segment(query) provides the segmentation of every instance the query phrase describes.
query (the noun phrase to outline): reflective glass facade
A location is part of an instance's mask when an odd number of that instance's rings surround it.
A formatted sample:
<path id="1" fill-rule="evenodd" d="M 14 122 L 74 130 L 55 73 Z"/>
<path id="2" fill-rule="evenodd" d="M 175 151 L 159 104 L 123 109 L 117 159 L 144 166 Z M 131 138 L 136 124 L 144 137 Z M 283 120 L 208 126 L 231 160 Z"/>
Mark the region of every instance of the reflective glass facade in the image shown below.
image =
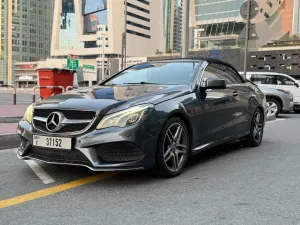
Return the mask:
<path id="1" fill-rule="evenodd" d="M 181 48 L 181 32 L 182 10 L 182 0 L 165 0 L 164 3 L 164 38 L 165 52 L 169 53 L 172 52 L 180 52 Z"/>
<path id="2" fill-rule="evenodd" d="M 95 34 L 97 31 L 97 26 L 100 25 L 107 25 L 107 10 L 103 10 L 101 11 L 89 14 L 84 16 L 84 34 Z"/>
<path id="3" fill-rule="evenodd" d="M 199 35 L 198 34 L 199 39 L 193 42 L 197 42 L 197 46 L 201 48 L 229 48 L 238 44 L 237 37 L 241 33 L 244 28 L 245 24 L 237 21 L 241 21 L 240 14 L 240 9 L 245 0 L 195 0 L 195 9 L 196 23 L 201 24 L 197 26 Z"/>
<path id="4" fill-rule="evenodd" d="M 226 18 L 237 17 L 239 16 L 240 8 L 245 0 L 229 0 L 231 1 L 225 0 L 195 0 L 195 10 L 196 20 L 199 21 L 207 20 L 220 19 Z"/>
<path id="5" fill-rule="evenodd" d="M 84 0 L 82 1 L 83 7 L 83 11 L 85 15 L 91 13 L 98 11 L 103 10 L 107 8 L 107 0 Z"/>
<path id="6" fill-rule="evenodd" d="M 76 16 L 75 11 L 74 0 L 63 0 L 62 3 L 62 11 L 60 17 L 61 20 L 59 38 L 59 49 L 81 48 L 85 47 L 84 46 L 84 43 L 78 41 L 78 34 L 79 34 L 77 26 Z"/>
<path id="7" fill-rule="evenodd" d="M 43 60 L 50 56 L 50 50 L 52 27 L 53 13 L 54 1 L 46 0 L 1 0 L 0 17 L 1 17 L 0 22 L 1 27 L 0 36 L 1 40 L 0 41 L 0 82 L 8 83 L 8 76 L 12 76 L 12 83 L 14 80 L 14 64 L 17 62 L 23 62 Z M 12 46 L 8 46 L 11 40 Z M 11 70 L 13 74 L 9 74 Z M 11 9 L 9 6 L 11 3 Z"/>
<path id="8" fill-rule="evenodd" d="M 107 25 L 107 0 L 83 0 L 82 3 L 82 8 L 84 19 L 84 25 L 83 27 L 84 31 L 83 31 L 85 35 L 91 34 L 95 34 L 97 31 L 97 26 L 100 25 Z"/>

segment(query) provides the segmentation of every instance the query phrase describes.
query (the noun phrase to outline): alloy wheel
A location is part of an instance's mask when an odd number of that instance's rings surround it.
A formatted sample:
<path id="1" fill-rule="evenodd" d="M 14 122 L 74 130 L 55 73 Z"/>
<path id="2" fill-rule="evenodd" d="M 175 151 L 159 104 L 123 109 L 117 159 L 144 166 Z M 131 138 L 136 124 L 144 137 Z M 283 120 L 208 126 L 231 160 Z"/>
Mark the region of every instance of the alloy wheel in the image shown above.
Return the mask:
<path id="1" fill-rule="evenodd" d="M 263 118 L 261 114 L 261 112 L 257 111 L 254 116 L 253 123 L 253 136 L 256 141 L 259 141 L 261 138 L 263 130 L 263 124 L 262 120 Z"/>
<path id="2" fill-rule="evenodd" d="M 187 135 L 184 128 L 179 124 L 178 123 L 174 123 L 169 127 L 167 131 L 164 139 L 163 150 L 164 163 L 168 170 L 174 172 L 180 170 L 184 163 L 187 156 L 187 146 L 188 144 Z"/>
<path id="3" fill-rule="evenodd" d="M 276 103 L 272 101 L 268 101 L 267 104 L 268 108 L 268 112 L 267 114 L 268 116 L 272 116 L 277 115 L 278 109 L 278 107 Z"/>

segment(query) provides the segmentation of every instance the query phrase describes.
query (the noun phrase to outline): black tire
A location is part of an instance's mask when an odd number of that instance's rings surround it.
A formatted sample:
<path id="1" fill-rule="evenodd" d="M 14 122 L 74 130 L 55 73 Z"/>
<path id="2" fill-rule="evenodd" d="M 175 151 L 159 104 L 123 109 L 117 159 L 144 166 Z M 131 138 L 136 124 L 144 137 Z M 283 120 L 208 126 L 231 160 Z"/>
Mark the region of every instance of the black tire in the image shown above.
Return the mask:
<path id="1" fill-rule="evenodd" d="M 246 136 L 244 144 L 249 147 L 256 147 L 260 145 L 262 141 L 264 128 L 263 124 L 264 122 L 264 116 L 261 110 L 262 109 L 257 108 L 253 114 L 251 122 L 250 134 L 247 136 Z M 257 117 L 258 113 L 260 115 L 259 120 L 259 125 L 257 125 Z M 259 129 L 260 129 L 258 132 L 257 127 L 260 126 Z M 259 132 L 259 135 L 256 133 Z"/>
<path id="2" fill-rule="evenodd" d="M 273 98 L 267 98 L 267 104 L 269 107 L 269 103 L 272 103 L 276 105 L 277 107 L 277 111 L 275 112 L 276 118 L 280 112 L 281 114 L 282 109 L 281 105 L 278 101 L 277 99 Z"/>
<path id="3" fill-rule="evenodd" d="M 174 117 L 167 121 L 163 128 L 162 128 L 158 142 L 156 156 L 156 162 L 154 170 L 153 170 L 157 175 L 170 178 L 177 176 L 182 173 L 187 162 L 189 156 L 190 150 L 190 143 L 188 130 L 184 122 L 180 118 Z M 181 146 L 185 145 L 186 146 L 185 150 L 183 147 L 175 146 L 176 149 L 174 150 L 174 146 L 169 143 L 174 143 L 174 138 L 171 142 L 168 137 L 167 132 L 172 131 L 176 129 L 177 132 L 178 127 L 182 127 L 182 135 L 179 141 Z M 171 149 L 169 155 L 174 154 L 166 163 L 165 159 L 165 155 L 168 156 L 168 150 Z M 175 167 L 171 168 L 171 164 L 173 164 L 177 157 L 177 162 L 178 168 L 174 169 Z M 187 153 L 180 153 L 176 151 L 185 151 Z M 175 134 L 173 137 L 175 137 L 176 133 Z"/>

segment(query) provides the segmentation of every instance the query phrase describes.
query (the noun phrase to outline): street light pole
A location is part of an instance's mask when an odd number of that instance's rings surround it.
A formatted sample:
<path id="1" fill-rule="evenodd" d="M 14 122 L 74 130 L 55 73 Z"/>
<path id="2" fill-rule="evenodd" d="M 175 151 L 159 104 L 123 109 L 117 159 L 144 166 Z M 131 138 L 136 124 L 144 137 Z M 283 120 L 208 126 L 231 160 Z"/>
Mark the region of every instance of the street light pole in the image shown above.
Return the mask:
<path id="1" fill-rule="evenodd" d="M 249 45 L 249 32 L 250 20 L 250 16 L 251 0 L 248 0 L 247 10 L 247 14 L 246 29 L 245 41 L 244 58 L 244 77 L 246 80 L 247 66 L 247 60 Z"/>
<path id="2" fill-rule="evenodd" d="M 104 36 L 102 36 L 102 80 L 105 80 L 104 69 L 104 56 L 105 52 L 104 47 Z"/>
<path id="3" fill-rule="evenodd" d="M 124 21 L 124 70 L 126 67 L 126 63 L 127 47 L 127 0 L 125 0 L 125 10 L 124 15 L 125 13 L 124 18 L 125 16 Z"/>
<path id="4" fill-rule="evenodd" d="M 124 31 L 122 35 L 122 47 L 121 64 L 121 68 L 122 70 L 126 68 L 126 44 L 127 34 L 126 36 L 127 30 L 127 0 L 125 0 L 124 11 Z"/>
<path id="5" fill-rule="evenodd" d="M 104 72 L 105 74 L 105 68 L 104 70 L 105 64 L 104 62 L 105 58 L 105 36 L 107 36 L 107 34 L 103 33 L 101 33 L 102 43 L 102 70 L 101 79 L 104 80 L 105 80 L 105 76 Z"/>
<path id="6" fill-rule="evenodd" d="M 184 11 L 182 26 L 182 58 L 184 58 L 188 57 L 189 38 L 189 12 L 190 0 L 184 0 L 183 3 L 183 13 Z"/>

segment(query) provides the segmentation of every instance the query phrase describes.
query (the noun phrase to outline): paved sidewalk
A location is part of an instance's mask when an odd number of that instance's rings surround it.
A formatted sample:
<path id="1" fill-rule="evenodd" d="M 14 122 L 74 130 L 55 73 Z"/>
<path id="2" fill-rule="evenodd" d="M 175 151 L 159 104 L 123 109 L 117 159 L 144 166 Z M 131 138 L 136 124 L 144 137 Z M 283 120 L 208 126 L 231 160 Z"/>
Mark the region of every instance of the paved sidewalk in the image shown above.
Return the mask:
<path id="1" fill-rule="evenodd" d="M 22 117 L 24 114 L 28 106 L 29 105 L 1 105 L 0 108 L 0 118 L 3 117 Z"/>
<path id="2" fill-rule="evenodd" d="M 16 133 L 17 125 L 17 123 L 0 123 L 0 135 L 3 134 L 11 134 Z"/>

